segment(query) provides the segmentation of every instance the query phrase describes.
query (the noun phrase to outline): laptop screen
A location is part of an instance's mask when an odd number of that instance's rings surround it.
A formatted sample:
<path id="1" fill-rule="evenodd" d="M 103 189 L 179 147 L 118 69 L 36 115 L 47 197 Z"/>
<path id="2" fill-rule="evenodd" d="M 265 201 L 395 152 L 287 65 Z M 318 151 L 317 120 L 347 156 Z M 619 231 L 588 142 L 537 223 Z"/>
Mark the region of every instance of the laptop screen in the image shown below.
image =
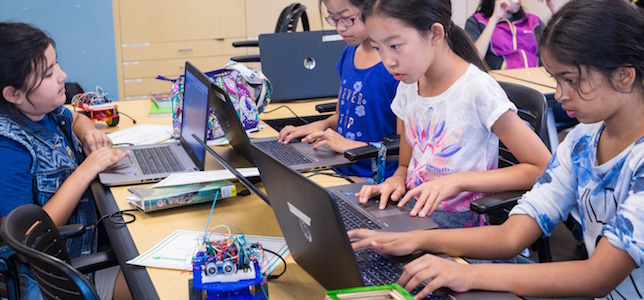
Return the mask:
<path id="1" fill-rule="evenodd" d="M 184 87 L 184 94 L 181 133 L 181 142 L 188 145 L 190 149 L 186 149 L 197 165 L 202 169 L 205 162 L 205 148 L 192 136 L 195 134 L 200 137 L 205 138 L 205 130 L 207 114 L 208 102 L 209 81 L 205 75 L 188 63 L 186 63 L 186 69 Z M 203 83 L 204 78 L 197 78 L 197 76 L 206 78 L 206 84 Z"/>

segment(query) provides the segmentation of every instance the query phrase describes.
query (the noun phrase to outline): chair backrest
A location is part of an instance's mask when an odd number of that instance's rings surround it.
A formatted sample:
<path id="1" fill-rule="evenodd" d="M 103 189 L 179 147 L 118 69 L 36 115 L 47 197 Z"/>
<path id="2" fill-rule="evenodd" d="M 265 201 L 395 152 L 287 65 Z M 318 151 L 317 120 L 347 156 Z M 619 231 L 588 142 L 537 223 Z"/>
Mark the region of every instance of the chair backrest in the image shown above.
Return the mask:
<path id="1" fill-rule="evenodd" d="M 85 276 L 70 265 L 70 258 L 64 242 L 59 233 L 57 228 L 46 212 L 39 206 L 32 204 L 26 204 L 14 209 L 5 219 L 0 231 L 0 235 L 5 243 L 29 264 L 35 275 L 44 299 L 99 299 L 92 285 Z"/>
<path id="2" fill-rule="evenodd" d="M 505 82 L 498 82 L 506 93 L 509 99 L 514 103 L 518 110 L 518 115 L 545 143 L 547 139 L 546 125 L 547 109 L 547 102 L 543 94 L 538 91 L 531 88 L 516 84 Z M 500 143 L 499 148 L 499 168 L 514 165 L 519 162 L 504 144 Z"/>
<path id="3" fill-rule="evenodd" d="M 275 30 L 275 33 L 292 32 L 296 31 L 300 18 L 302 21 L 303 31 L 308 31 L 310 30 L 308 18 L 306 11 L 306 6 L 302 4 L 298 3 L 293 3 L 283 9 L 278 19 Z"/>

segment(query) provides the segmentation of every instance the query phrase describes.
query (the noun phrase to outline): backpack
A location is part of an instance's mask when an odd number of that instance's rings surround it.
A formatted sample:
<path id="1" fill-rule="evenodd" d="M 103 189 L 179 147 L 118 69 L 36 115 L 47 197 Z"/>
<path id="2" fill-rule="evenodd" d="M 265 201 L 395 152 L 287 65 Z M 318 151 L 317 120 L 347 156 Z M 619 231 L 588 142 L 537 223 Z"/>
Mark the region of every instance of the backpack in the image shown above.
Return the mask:
<path id="1" fill-rule="evenodd" d="M 257 128 L 259 124 L 259 115 L 270 102 L 272 93 L 272 86 L 270 82 L 262 72 L 239 63 L 231 61 L 221 69 L 205 72 L 205 73 L 213 82 L 227 93 L 245 129 L 249 130 Z M 169 79 L 157 75 L 157 79 L 172 81 L 171 91 L 172 103 L 172 120 L 175 138 L 180 135 L 183 106 L 184 74 L 175 79 Z M 208 113 L 207 139 L 213 139 L 221 137 L 225 135 L 211 108 L 209 106 Z"/>

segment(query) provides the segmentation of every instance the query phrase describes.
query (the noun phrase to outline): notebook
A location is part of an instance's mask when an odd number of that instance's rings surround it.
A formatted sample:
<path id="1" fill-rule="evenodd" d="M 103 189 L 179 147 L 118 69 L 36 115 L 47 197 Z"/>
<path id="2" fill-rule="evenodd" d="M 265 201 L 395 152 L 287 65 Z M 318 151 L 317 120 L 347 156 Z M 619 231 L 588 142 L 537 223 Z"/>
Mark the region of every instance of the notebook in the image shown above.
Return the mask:
<path id="1" fill-rule="evenodd" d="M 265 34 L 259 35 L 259 43 L 262 71 L 271 82 L 273 86 L 272 101 L 276 102 L 289 100 L 338 96 L 340 81 L 336 66 L 343 50 L 347 45 L 334 29 L 326 31 L 309 31 Z"/>
<path id="2" fill-rule="evenodd" d="M 205 138 L 206 133 L 208 98 L 212 93 L 209 89 L 210 82 L 207 76 L 186 60 L 185 74 L 183 117 L 180 140 L 171 143 L 125 147 L 120 148 L 124 150 L 131 150 L 131 154 L 99 174 L 99 179 L 101 183 L 107 186 L 126 185 L 153 182 L 159 181 L 172 173 L 204 170 L 205 160 L 205 149 L 192 137 L 193 133 L 200 137 Z"/>
<path id="3" fill-rule="evenodd" d="M 311 144 L 303 143 L 292 141 L 286 145 L 279 143 L 275 137 L 271 138 L 255 139 L 251 142 L 227 93 L 217 86 L 213 84 L 214 96 L 209 103 L 231 146 L 250 163 L 254 163 L 250 150 L 251 143 L 271 152 L 273 156 L 288 166 L 297 170 L 306 171 L 333 167 L 347 165 L 352 163 L 340 153 L 336 152 L 330 148 L 326 147 L 321 147 L 317 149 L 313 149 Z"/>
<path id="4" fill-rule="evenodd" d="M 326 289 L 337 289 L 367 285 L 379 285 L 390 284 L 397 281 L 405 263 L 419 255 L 395 258 L 379 255 L 370 250 L 353 251 L 346 233 L 347 227 L 344 217 L 340 215 L 339 199 L 333 196 L 334 189 L 325 189 L 312 182 L 293 170 L 287 168 L 256 147 L 252 147 L 252 153 L 256 160 L 260 175 L 278 222 L 294 260 Z M 431 299 L 519 299 L 510 293 L 474 291 L 465 293 L 456 293 L 446 289 L 439 289 Z M 407 214 L 405 219 L 423 222 L 430 228 L 436 228 L 435 224 L 429 218 L 412 218 Z M 388 206 L 389 210 L 382 211 L 382 217 L 397 213 L 395 207 Z M 340 191 L 348 191 L 341 187 Z"/>

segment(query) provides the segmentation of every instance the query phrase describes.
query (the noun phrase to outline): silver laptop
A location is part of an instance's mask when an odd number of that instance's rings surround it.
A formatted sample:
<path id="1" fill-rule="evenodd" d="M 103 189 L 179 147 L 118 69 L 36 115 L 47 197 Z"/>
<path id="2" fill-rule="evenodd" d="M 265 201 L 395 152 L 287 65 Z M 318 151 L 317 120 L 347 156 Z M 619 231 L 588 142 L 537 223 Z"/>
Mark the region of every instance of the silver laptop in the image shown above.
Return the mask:
<path id="1" fill-rule="evenodd" d="M 282 163 L 296 170 L 305 171 L 320 169 L 326 169 L 331 167 L 347 165 L 353 163 L 339 153 L 326 146 L 314 150 L 311 144 L 293 141 L 285 145 L 277 141 L 277 137 L 250 140 L 227 93 L 217 86 L 213 85 L 214 96 L 209 103 L 227 138 L 234 150 L 246 159 L 249 163 L 254 164 L 254 161 L 250 151 L 251 143 L 269 152 Z"/>
<path id="2" fill-rule="evenodd" d="M 350 199 L 353 204 L 355 200 L 354 193 L 359 186 L 332 188 L 326 190 L 293 170 L 285 167 L 258 148 L 252 146 L 252 151 L 271 205 L 294 260 L 326 289 L 337 289 L 369 285 L 384 285 L 396 282 L 402 273 L 403 265 L 421 254 L 404 257 L 390 257 L 379 255 L 370 250 L 353 251 L 346 233 L 352 226 L 347 219 L 357 217 L 343 215 L 342 199 Z M 385 219 L 389 226 L 381 230 L 393 231 L 400 230 L 398 222 L 417 222 L 428 228 L 436 228 L 436 224 L 428 218 L 411 218 L 406 210 L 401 210 L 392 205 L 380 212 L 379 219 Z M 492 299 L 519 299 L 511 293 L 475 291 L 464 293 L 456 293 L 447 289 L 438 289 L 431 299 Z M 356 211 L 370 210 L 350 205 Z M 391 220 L 397 215 L 405 218 L 400 221 Z M 336 197 L 338 191 L 347 197 Z M 409 225 L 405 230 L 419 229 Z M 375 204 L 371 209 L 379 210 Z"/>
<path id="3" fill-rule="evenodd" d="M 259 42 L 262 72 L 266 75 L 273 85 L 272 101 L 276 102 L 289 100 L 338 96 L 340 81 L 336 66 L 343 50 L 347 45 L 334 29 L 327 31 L 311 31 L 265 34 L 259 35 Z"/>
<path id="4" fill-rule="evenodd" d="M 107 186 L 126 185 L 160 181 L 172 173 L 204 170 L 205 160 L 205 149 L 193 138 L 192 133 L 204 139 L 206 134 L 208 98 L 212 91 L 210 91 L 210 81 L 206 75 L 190 63 L 186 61 L 185 74 L 183 116 L 179 141 L 163 144 L 122 147 L 123 150 L 130 150 L 131 154 L 99 174 L 99 179 L 101 183 Z"/>

